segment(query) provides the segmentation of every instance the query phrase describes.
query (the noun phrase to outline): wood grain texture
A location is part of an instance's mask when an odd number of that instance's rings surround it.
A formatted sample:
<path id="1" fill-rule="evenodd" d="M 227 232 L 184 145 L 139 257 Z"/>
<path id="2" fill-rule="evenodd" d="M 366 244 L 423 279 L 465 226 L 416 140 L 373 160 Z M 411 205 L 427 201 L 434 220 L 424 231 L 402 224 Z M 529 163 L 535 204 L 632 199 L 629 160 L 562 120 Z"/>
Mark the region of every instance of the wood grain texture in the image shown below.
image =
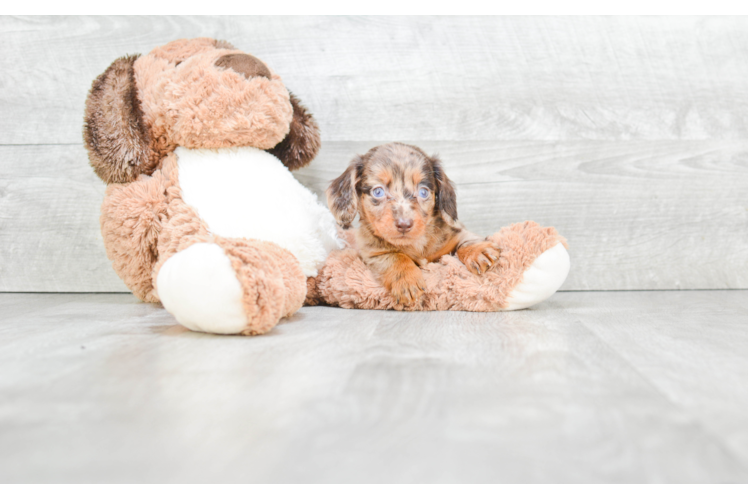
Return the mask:
<path id="1" fill-rule="evenodd" d="M 0 291 L 48 291 L 52 292 L 111 291 L 128 291 L 113 270 L 106 256 L 99 225 L 100 206 L 104 196 L 105 186 L 88 165 L 86 153 L 81 145 L 68 146 L 10 146 L 0 147 L 0 215 Z"/>
<path id="2" fill-rule="evenodd" d="M 744 402 L 748 401 L 748 388 L 744 382 L 748 376 L 748 322 L 745 316 L 748 312 L 748 295 L 727 293 L 713 296 L 716 300 L 701 300 L 703 296 L 685 293 L 624 293 L 617 295 L 615 304 L 608 302 L 599 304 L 594 313 L 580 316 L 581 322 L 652 383 L 653 387 L 675 404 L 688 410 L 700 423 L 706 432 L 730 437 L 723 440 L 726 449 L 744 463 L 748 463 L 748 426 L 745 421 Z M 649 301 L 648 307 L 642 311 L 642 300 Z"/>
<path id="3" fill-rule="evenodd" d="M 748 377 L 747 291 L 623 292 L 559 293 L 533 310 L 505 313 L 359 311 L 319 307 L 304 308 L 268 335 L 259 337 L 213 336 L 188 332 L 158 305 L 138 303 L 131 295 L 0 295 L 0 311 L 13 310 L 24 314 L 0 320 L 0 449 L 14 452 L 0 454 L 0 482 L 707 482 L 748 482 L 748 444 L 745 427 L 748 393 L 741 382 Z"/>
<path id="4" fill-rule="evenodd" d="M 0 16 L 0 89 L 0 110 L 14 119 L 0 121 L 0 144 L 80 143 L 84 99 L 93 79 L 120 55 L 149 52 L 154 47 L 178 38 L 204 36 L 225 39 L 265 60 L 316 115 L 325 141 L 507 140 L 738 139 L 748 137 L 748 59 L 748 17 L 396 17 L 119 17 L 18 17 Z"/>
<path id="5" fill-rule="evenodd" d="M 458 215 L 472 231 L 487 235 L 506 225 L 526 219 L 557 228 L 569 241 L 572 269 L 564 290 L 644 289 L 712 289 L 748 287 L 748 146 L 744 142 L 684 141 L 627 141 L 606 143 L 484 142 L 418 142 L 429 153 L 440 153 L 448 175 L 457 185 Z M 25 166 L 0 172 L 0 291 L 127 291 L 107 261 L 99 231 L 98 214 L 105 187 L 87 164 L 84 148 L 76 146 L 0 146 L 0 164 Z M 364 152 L 375 143 L 326 143 L 312 165 L 294 174 L 324 200 L 323 192 L 331 180 L 340 174 L 354 154 Z"/>

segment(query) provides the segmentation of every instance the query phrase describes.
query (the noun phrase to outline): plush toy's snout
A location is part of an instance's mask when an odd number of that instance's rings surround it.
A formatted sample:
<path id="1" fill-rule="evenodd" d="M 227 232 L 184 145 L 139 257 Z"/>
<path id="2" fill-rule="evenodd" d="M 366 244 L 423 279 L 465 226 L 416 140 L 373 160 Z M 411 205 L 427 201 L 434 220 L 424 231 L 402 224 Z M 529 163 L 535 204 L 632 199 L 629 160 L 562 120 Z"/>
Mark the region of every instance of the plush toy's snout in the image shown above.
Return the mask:
<path id="1" fill-rule="evenodd" d="M 215 66 L 222 68 L 229 68 L 243 75 L 247 78 L 259 77 L 263 77 L 267 79 L 271 79 L 271 74 L 268 68 L 258 59 L 248 54 L 229 54 L 221 57 L 216 61 Z"/>

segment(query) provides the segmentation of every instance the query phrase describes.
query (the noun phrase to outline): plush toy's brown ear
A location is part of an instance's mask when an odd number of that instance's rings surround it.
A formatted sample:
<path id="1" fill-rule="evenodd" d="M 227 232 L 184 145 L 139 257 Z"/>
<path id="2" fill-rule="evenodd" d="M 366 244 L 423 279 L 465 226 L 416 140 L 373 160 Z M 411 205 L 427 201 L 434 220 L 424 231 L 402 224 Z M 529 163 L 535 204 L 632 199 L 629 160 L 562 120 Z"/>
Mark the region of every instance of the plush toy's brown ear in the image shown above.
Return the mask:
<path id="1" fill-rule="evenodd" d="M 348 229 L 351 225 L 356 216 L 358 209 L 358 198 L 356 189 L 356 185 L 364 168 L 364 160 L 362 156 L 356 155 L 350 163 L 347 169 L 337 178 L 332 182 L 326 191 L 328 206 L 331 212 L 340 226 L 344 229 Z"/>
<path id="2" fill-rule="evenodd" d="M 440 211 L 449 215 L 453 220 L 457 220 L 456 195 L 452 182 L 445 174 L 440 161 L 438 157 L 434 156 L 430 158 L 434 175 L 436 182 L 436 206 Z"/>
<path id="3" fill-rule="evenodd" d="M 133 181 L 142 173 L 151 174 L 158 161 L 158 155 L 152 150 L 150 133 L 143 120 L 143 114 L 137 92 L 133 66 L 138 55 L 121 57 L 114 61 L 107 70 L 94 80 L 86 102 L 83 135 L 90 162 L 98 176 L 107 183 L 124 183 Z"/>
<path id="4" fill-rule="evenodd" d="M 291 171 L 299 169 L 309 164 L 318 153 L 320 146 L 320 137 L 318 125 L 313 117 L 293 94 L 289 92 L 293 111 L 293 117 L 288 135 L 277 145 L 268 151 L 277 157 Z"/>

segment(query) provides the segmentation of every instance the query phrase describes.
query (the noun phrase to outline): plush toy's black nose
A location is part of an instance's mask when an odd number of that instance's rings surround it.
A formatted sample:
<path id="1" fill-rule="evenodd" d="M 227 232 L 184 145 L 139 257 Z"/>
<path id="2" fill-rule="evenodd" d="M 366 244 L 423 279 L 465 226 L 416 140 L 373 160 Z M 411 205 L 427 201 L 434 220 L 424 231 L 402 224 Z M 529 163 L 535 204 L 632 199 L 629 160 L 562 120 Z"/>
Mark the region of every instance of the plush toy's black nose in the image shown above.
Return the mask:
<path id="1" fill-rule="evenodd" d="M 221 57 L 215 63 L 217 67 L 232 69 L 238 73 L 243 75 L 247 78 L 260 77 L 270 78 L 271 74 L 269 70 L 259 59 L 247 54 L 229 54 Z"/>

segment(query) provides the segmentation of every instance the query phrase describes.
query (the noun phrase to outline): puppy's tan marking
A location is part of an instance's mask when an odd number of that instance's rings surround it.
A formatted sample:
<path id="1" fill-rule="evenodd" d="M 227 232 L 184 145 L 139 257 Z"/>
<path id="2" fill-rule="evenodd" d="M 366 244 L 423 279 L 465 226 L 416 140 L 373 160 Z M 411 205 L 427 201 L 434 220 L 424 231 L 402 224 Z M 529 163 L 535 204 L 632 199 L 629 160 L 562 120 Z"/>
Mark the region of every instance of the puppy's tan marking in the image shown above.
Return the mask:
<path id="1" fill-rule="evenodd" d="M 391 187 L 393 180 L 391 173 L 388 170 L 384 169 L 380 169 L 378 173 L 378 177 L 383 186 L 387 187 Z"/>

